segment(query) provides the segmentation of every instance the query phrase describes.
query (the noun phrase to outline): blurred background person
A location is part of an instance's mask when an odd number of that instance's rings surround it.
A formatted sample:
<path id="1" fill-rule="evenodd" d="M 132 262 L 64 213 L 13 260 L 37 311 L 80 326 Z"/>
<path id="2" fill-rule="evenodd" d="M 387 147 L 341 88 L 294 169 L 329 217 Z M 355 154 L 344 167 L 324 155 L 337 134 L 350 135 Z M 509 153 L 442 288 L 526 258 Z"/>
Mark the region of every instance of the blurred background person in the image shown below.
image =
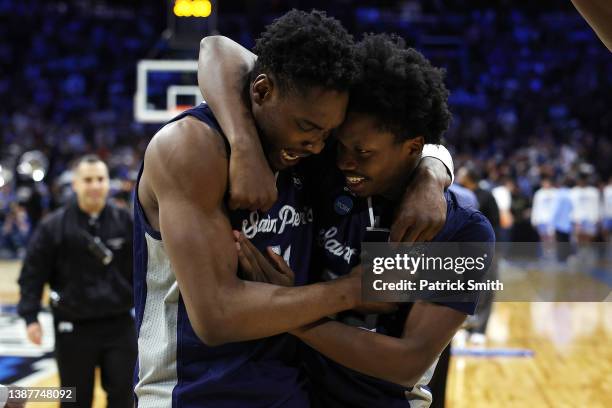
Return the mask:
<path id="1" fill-rule="evenodd" d="M 555 240 L 557 244 L 557 257 L 560 262 L 564 262 L 571 252 L 570 243 L 573 232 L 572 216 L 573 212 L 573 204 L 570 195 L 570 190 L 573 185 L 573 180 L 567 176 L 563 176 L 557 189 L 556 200 L 553 212 L 553 217 L 555 233 Z"/>
<path id="2" fill-rule="evenodd" d="M 31 227 L 27 212 L 23 206 L 17 202 L 10 203 L 9 210 L 4 219 L 0 233 L 0 247 L 7 251 L 9 257 L 23 258 L 26 244 L 30 233 Z"/>
<path id="3" fill-rule="evenodd" d="M 603 228 L 603 234 L 606 241 L 610 242 L 612 234 L 612 175 L 608 180 L 608 184 L 604 187 L 602 196 L 603 202 L 602 206 L 603 208 L 603 219 L 602 224 Z"/>
<path id="4" fill-rule="evenodd" d="M 570 191 L 570 198 L 573 210 L 571 218 L 573 226 L 573 239 L 575 246 L 575 254 L 568 258 L 568 266 L 570 271 L 579 271 L 590 270 L 596 265 L 598 254 L 597 248 L 591 244 L 598 239 L 601 216 L 601 201 L 600 190 L 593 185 L 593 177 L 591 165 L 583 164 L 579 169 L 576 185 Z"/>
<path id="5" fill-rule="evenodd" d="M 90 407 L 92 402 L 95 367 L 100 366 L 103 387 L 107 393 L 109 407 L 129 407 L 133 406 L 132 377 L 136 355 L 136 341 L 134 323 L 131 313 L 132 305 L 132 224 L 129 211 L 108 203 L 109 179 L 107 165 L 95 155 L 81 157 L 74 166 L 72 186 L 76 197 L 64 206 L 48 215 L 37 227 L 29 244 L 19 280 L 21 290 L 17 313 L 26 321 L 28 340 L 40 345 L 43 334 L 37 318 L 44 285 L 50 284 L 50 302 L 54 320 L 55 336 L 55 354 L 62 387 L 76 387 L 77 407 Z M 61 403 L 67 406 L 76 406 L 71 403 Z"/>
<path id="6" fill-rule="evenodd" d="M 526 189 L 531 189 L 531 186 L 523 185 L 525 186 L 518 185 L 522 178 L 516 178 L 518 180 L 508 179 L 505 184 L 509 190 L 511 195 L 511 211 L 513 223 L 511 228 L 510 239 L 511 242 L 537 242 L 539 239 L 538 235 L 531 225 L 531 193 Z M 534 245 L 534 250 L 537 248 Z"/>
<path id="7" fill-rule="evenodd" d="M 555 256 L 555 229 L 553 216 L 557 199 L 557 190 L 552 183 L 551 178 L 545 177 L 541 179 L 541 186 L 534 194 L 531 212 L 531 224 L 536 230 L 542 243 L 542 249 L 544 260 L 549 261 L 554 260 Z"/>
<path id="8" fill-rule="evenodd" d="M 486 183 L 473 164 L 469 163 L 459 169 L 457 173 L 457 180 L 459 184 L 472 191 L 476 196 L 479 207 L 479 211 L 483 213 L 490 221 L 497 236 L 500 226 L 500 211 L 494 196 L 493 195 L 490 190 L 486 189 Z"/>
<path id="9" fill-rule="evenodd" d="M 513 181 L 508 177 L 503 179 L 501 184 L 493 188 L 491 192 L 499 209 L 499 242 L 511 241 L 511 234 L 514 223 L 514 217 L 512 211 L 512 198 Z"/>
<path id="10" fill-rule="evenodd" d="M 534 195 L 531 213 L 531 224 L 537 231 L 542 242 L 554 242 L 554 229 L 553 218 L 556 200 L 557 189 L 553 185 L 551 180 L 547 177 L 542 179 L 540 189 L 537 190 Z"/>
<path id="11" fill-rule="evenodd" d="M 449 189 L 457 195 L 457 200 L 464 206 L 475 210 L 479 210 L 479 202 L 477 197 L 472 190 L 468 189 L 457 180 L 450 185 Z"/>
<path id="12" fill-rule="evenodd" d="M 586 244 L 594 241 L 598 232 L 598 224 L 600 220 L 600 206 L 601 200 L 599 190 L 591 183 L 591 174 L 583 170 L 578 177 L 576 185 L 570 191 L 570 198 L 572 202 L 572 220 L 574 227 L 574 238 L 578 244 Z"/>
<path id="13" fill-rule="evenodd" d="M 482 182 L 481 177 L 470 162 L 458 169 L 457 176 L 457 181 L 466 188 L 474 193 L 478 202 L 480 212 L 488 218 L 497 237 L 500 226 L 500 212 L 493 194 L 489 191 L 481 187 Z M 486 330 L 492 310 L 494 298 L 494 293 L 490 291 L 483 291 L 479 299 L 476 313 L 468 318 L 467 325 L 467 336 L 466 340 L 475 345 L 484 345 L 486 342 Z M 498 278 L 498 266 L 497 257 L 495 257 L 487 274 L 482 280 L 494 280 Z"/>

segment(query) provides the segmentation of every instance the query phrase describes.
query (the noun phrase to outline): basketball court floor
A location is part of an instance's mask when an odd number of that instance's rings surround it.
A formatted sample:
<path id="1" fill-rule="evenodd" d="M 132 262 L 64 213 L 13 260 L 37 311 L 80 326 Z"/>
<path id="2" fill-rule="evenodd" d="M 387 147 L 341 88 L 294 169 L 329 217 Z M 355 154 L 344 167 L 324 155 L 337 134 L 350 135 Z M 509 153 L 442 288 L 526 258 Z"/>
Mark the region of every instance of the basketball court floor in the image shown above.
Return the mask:
<path id="1" fill-rule="evenodd" d="M 503 408 L 507 407 L 552 408 L 607 408 L 612 406 L 612 302 L 588 303 L 517 303 L 501 302 L 495 304 L 488 330 L 488 343 L 483 346 L 474 346 L 455 341 L 447 388 L 447 408 Z M 42 346 L 34 346 L 28 343 L 23 322 L 14 316 L 14 305 L 18 299 L 17 279 L 20 265 L 14 261 L 0 261 L 0 383 L 13 383 L 24 386 L 59 386 L 57 373 L 52 355 L 51 321 L 48 315 L 41 317 L 46 335 Z M 105 394 L 97 381 L 94 408 L 105 407 Z M 57 403 L 28 403 L 28 408 L 51 408 L 59 405 Z"/>

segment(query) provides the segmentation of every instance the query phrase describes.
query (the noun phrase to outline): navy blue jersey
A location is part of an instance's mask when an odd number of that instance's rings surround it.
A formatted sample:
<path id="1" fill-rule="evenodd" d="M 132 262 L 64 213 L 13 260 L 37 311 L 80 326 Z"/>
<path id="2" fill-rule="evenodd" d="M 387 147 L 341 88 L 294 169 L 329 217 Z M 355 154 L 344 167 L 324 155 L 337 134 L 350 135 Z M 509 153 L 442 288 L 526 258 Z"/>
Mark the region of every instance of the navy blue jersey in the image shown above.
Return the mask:
<path id="1" fill-rule="evenodd" d="M 296 339 L 286 334 L 253 341 L 231 343 L 215 347 L 206 346 L 197 337 L 190 323 L 170 262 L 164 249 L 161 234 L 150 226 L 136 196 L 135 205 L 135 261 L 134 277 L 135 303 L 138 338 L 139 359 L 135 374 L 136 380 L 135 393 L 140 407 L 277 407 L 308 407 L 308 399 L 296 360 Z M 268 246 L 275 247 L 285 258 L 295 272 L 298 284 L 307 282 L 312 238 L 312 208 L 307 205 L 306 194 L 297 171 L 283 171 L 277 175 L 278 200 L 268 212 L 229 211 L 232 227 L 241 231 L 262 251 Z M 220 128 L 210 110 L 204 103 L 179 115 L 173 122 L 189 115 L 200 120 L 221 134 Z"/>
<path id="2" fill-rule="evenodd" d="M 354 196 L 344 184 L 344 177 L 338 172 L 333 172 L 329 179 L 333 185 L 320 193 L 326 198 L 316 207 L 318 240 L 315 250 L 317 261 L 312 271 L 316 274 L 310 278 L 314 281 L 329 280 L 347 274 L 360 262 L 361 243 L 366 241 L 375 242 L 386 241 L 389 237 L 383 231 L 390 229 L 394 210 L 394 204 L 380 197 L 365 199 Z M 306 345 L 303 351 L 303 360 L 311 385 L 311 397 L 314 406 L 327 407 L 409 407 L 408 399 L 411 389 L 362 374 L 336 363 Z M 494 234 L 489 222 L 481 213 L 465 205 L 461 197 L 447 191 L 445 195 L 447 203 L 447 218 L 444 227 L 433 240 L 439 242 L 494 242 Z M 338 315 L 338 319 L 344 323 L 365 328 L 399 338 L 412 304 L 401 304 L 397 313 L 375 316 L 365 316 L 349 311 Z M 476 303 L 459 302 L 442 304 L 467 314 L 473 314 Z"/>
<path id="3" fill-rule="evenodd" d="M 310 266 L 311 251 L 313 240 L 313 208 L 309 204 L 308 194 L 299 168 L 293 168 L 277 173 L 276 184 L 279 198 L 268 212 L 240 210 L 230 212 L 230 220 L 233 228 L 243 233 L 262 253 L 266 252 L 266 247 L 271 246 L 277 254 L 281 255 L 295 273 L 295 285 L 302 285 L 308 283 L 308 273 Z"/>

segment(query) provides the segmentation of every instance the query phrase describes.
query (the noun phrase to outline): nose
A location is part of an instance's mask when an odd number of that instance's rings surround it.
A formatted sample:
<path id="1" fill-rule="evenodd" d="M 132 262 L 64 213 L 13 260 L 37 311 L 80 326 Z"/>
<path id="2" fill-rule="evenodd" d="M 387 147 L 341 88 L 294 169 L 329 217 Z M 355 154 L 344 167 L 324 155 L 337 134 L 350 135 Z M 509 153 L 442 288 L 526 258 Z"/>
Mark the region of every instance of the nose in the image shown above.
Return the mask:
<path id="1" fill-rule="evenodd" d="M 100 192 L 102 190 L 103 186 L 103 182 L 95 180 L 96 181 L 92 181 L 89 185 L 89 191 L 96 193 Z"/>
<path id="2" fill-rule="evenodd" d="M 342 171 L 355 171 L 357 167 L 357 164 L 353 156 L 344 148 L 339 148 L 337 155 L 337 164 L 338 168 Z"/>
<path id="3" fill-rule="evenodd" d="M 325 145 L 325 144 L 324 140 L 319 140 L 313 143 L 309 143 L 306 147 L 306 150 L 311 154 L 320 154 L 323 149 Z"/>

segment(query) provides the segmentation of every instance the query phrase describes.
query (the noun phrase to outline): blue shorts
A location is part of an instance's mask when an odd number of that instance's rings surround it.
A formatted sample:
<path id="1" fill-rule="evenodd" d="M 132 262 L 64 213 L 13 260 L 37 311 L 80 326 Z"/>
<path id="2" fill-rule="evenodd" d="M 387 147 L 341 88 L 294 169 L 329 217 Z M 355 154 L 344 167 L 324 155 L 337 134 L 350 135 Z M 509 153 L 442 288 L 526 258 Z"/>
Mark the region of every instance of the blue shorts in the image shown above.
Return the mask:
<path id="1" fill-rule="evenodd" d="M 580 232 L 584 234 L 586 234 L 594 236 L 597 234 L 597 224 L 593 222 L 589 221 L 582 221 L 578 223 Z"/>
<path id="2" fill-rule="evenodd" d="M 543 224 L 538 224 L 536 227 L 537 231 L 540 236 L 549 236 L 554 235 L 554 230 L 555 232 L 554 226 L 551 224 L 541 223 Z"/>

